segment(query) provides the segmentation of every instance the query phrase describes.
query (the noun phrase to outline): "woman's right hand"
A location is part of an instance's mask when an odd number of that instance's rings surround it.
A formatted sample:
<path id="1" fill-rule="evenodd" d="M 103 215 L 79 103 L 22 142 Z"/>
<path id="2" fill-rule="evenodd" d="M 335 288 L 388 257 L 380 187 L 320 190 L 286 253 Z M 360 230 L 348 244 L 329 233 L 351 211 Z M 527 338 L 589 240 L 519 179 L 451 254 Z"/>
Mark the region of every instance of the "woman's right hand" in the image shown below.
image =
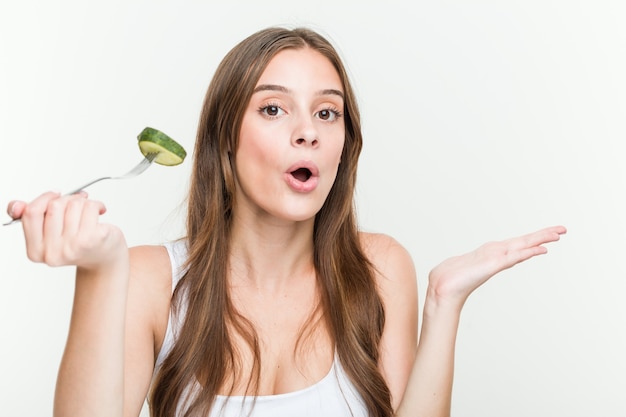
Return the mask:
<path id="1" fill-rule="evenodd" d="M 119 256 L 127 256 L 127 246 L 123 235 L 117 227 L 99 222 L 99 217 L 107 210 L 102 202 L 88 199 L 85 192 L 69 195 L 62 195 L 52 192 L 46 192 L 28 204 L 22 201 L 11 201 L 6 211 L 13 219 L 21 219 L 25 238 L 27 255 L 30 260 L 52 266 L 74 265 L 87 269 L 96 269 L 103 266 L 111 266 Z"/>
<path id="2" fill-rule="evenodd" d="M 28 259 L 51 266 L 76 265 L 76 278 L 73 307 L 67 341 L 59 370 L 55 392 L 54 415 L 88 415 L 94 417 L 123 416 L 125 395 L 134 391 L 132 387 L 125 390 L 126 366 L 125 368 L 127 307 L 130 282 L 130 255 L 125 239 L 119 228 L 100 222 L 100 217 L 106 210 L 104 204 L 87 198 L 87 194 L 83 192 L 72 195 L 46 192 L 28 204 L 20 200 L 10 202 L 7 209 L 10 216 L 22 222 Z M 151 340 L 148 335 L 144 342 L 149 348 L 143 348 L 142 353 L 151 351 Z M 129 349 L 135 346 L 129 341 Z M 146 327 L 146 332 L 140 335 L 150 334 Z"/>

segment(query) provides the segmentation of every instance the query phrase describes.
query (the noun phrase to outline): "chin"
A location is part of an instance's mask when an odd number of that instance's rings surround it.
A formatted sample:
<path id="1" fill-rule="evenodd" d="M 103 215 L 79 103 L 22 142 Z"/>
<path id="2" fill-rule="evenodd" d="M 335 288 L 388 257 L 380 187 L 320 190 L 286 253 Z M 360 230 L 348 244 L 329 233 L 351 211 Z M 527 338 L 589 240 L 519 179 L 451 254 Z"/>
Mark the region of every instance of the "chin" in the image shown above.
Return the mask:
<path id="1" fill-rule="evenodd" d="M 317 211 L 315 212 L 309 212 L 311 211 L 304 213 L 290 212 L 292 213 L 283 213 L 281 217 L 287 220 L 295 222 L 301 222 L 312 221 L 314 220 L 316 215 L 317 215 Z"/>
<path id="2" fill-rule="evenodd" d="M 298 222 L 313 221 L 315 217 L 321 208 L 321 206 L 309 207 L 293 207 L 291 208 L 283 206 L 279 211 L 273 213 L 276 217 L 284 219 L 289 221 Z"/>

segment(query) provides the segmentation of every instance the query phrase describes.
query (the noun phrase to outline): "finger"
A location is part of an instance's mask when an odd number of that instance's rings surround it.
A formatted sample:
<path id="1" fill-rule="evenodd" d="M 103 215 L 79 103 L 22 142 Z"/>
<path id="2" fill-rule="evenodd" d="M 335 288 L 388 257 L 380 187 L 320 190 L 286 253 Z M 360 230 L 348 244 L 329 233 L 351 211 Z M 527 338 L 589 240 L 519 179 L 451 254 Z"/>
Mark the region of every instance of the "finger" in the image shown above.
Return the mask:
<path id="1" fill-rule="evenodd" d="M 559 240 L 562 234 L 566 233 L 566 229 L 562 226 L 555 226 L 547 228 L 515 238 L 509 240 L 508 245 L 511 249 L 518 250 L 520 249 L 534 247 Z"/>
<path id="2" fill-rule="evenodd" d="M 22 214 L 22 219 L 27 222 L 31 219 L 36 218 L 42 217 L 46 210 L 49 202 L 54 199 L 60 197 L 60 193 L 56 192 L 47 192 L 42 194 L 29 203 L 25 205 Z"/>
<path id="3" fill-rule="evenodd" d="M 21 214 L 22 225 L 26 243 L 27 256 L 32 260 L 36 262 L 41 262 L 43 255 L 43 230 L 44 218 L 49 202 L 59 197 L 59 193 L 55 192 L 48 192 L 43 194 L 25 206 Z"/>
<path id="4" fill-rule="evenodd" d="M 98 210 L 99 215 L 106 213 L 106 209 L 105 205 L 101 202 L 95 200 L 91 200 L 97 204 Z M 78 192 L 73 194 L 73 195 L 77 196 L 81 196 L 85 198 L 86 199 L 88 199 L 88 194 L 86 191 L 82 190 Z"/>
<path id="5" fill-rule="evenodd" d="M 81 230 L 90 233 L 94 233 L 97 229 L 99 225 L 100 221 L 99 216 L 106 211 L 104 204 L 98 201 L 90 200 L 85 201 L 85 206 L 82 212 L 80 223 Z"/>
<path id="6" fill-rule="evenodd" d="M 83 208 L 86 200 L 86 194 L 77 193 L 69 196 L 65 209 L 62 235 L 65 240 L 76 236 L 79 231 Z"/>
<path id="7" fill-rule="evenodd" d="M 500 272 L 510 268 L 533 257 L 547 252 L 546 248 L 542 246 L 532 246 L 534 247 L 513 249 L 514 248 L 505 248 L 501 251 L 493 252 L 486 259 L 485 270 L 488 271 L 487 276 L 492 276 Z"/>
<path id="8" fill-rule="evenodd" d="M 565 234 L 567 233 L 567 229 L 565 226 L 561 225 L 557 225 L 557 226 L 550 227 L 549 229 L 559 234 L 560 235 Z"/>
<path id="9" fill-rule="evenodd" d="M 7 212 L 10 217 L 14 219 L 18 219 L 21 217 L 25 207 L 26 207 L 26 203 L 22 201 L 19 201 L 15 200 L 10 202 L 9 203 L 7 207 Z"/>
<path id="10" fill-rule="evenodd" d="M 78 241 L 85 256 L 84 261 L 88 262 L 89 258 L 93 256 L 92 250 L 98 248 L 104 242 L 106 235 L 106 228 L 100 223 L 100 213 L 104 210 L 104 206 L 101 202 L 89 200 L 87 200 L 81 216 L 80 225 L 80 238 Z"/>
<path id="11" fill-rule="evenodd" d="M 558 241 L 560 238 L 561 234 L 565 233 L 565 229 L 560 227 L 552 227 L 550 228 L 543 229 L 535 233 L 530 235 L 528 241 L 528 246 L 535 246 L 540 245 L 551 242 Z"/>
<path id="12" fill-rule="evenodd" d="M 513 252 L 509 255 L 512 257 L 512 265 L 520 263 L 525 261 L 533 257 L 545 254 L 547 253 L 547 249 L 543 246 L 533 246 L 526 248 Z"/>
<path id="13" fill-rule="evenodd" d="M 52 266 L 66 265 L 67 261 L 68 251 L 71 247 L 71 240 L 67 239 L 64 233 L 66 227 L 70 229 L 75 228 L 74 224 L 78 224 L 80 220 L 80 214 L 70 217 L 67 212 L 69 205 L 82 205 L 81 200 L 85 200 L 83 196 L 67 195 L 50 201 L 44 219 L 43 229 L 44 247 L 44 262 Z"/>

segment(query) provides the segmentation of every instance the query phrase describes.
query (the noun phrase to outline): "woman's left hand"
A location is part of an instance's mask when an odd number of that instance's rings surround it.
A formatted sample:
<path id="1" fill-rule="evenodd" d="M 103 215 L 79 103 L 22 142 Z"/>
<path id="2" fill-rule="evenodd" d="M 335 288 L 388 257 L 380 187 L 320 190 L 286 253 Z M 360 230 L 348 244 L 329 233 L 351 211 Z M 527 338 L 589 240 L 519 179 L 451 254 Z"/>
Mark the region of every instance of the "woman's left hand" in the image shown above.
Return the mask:
<path id="1" fill-rule="evenodd" d="M 553 226 L 526 235 L 506 240 L 486 243 L 475 250 L 464 255 L 449 258 L 434 268 L 429 275 L 429 294 L 435 297 L 438 302 L 452 303 L 460 308 L 471 293 L 477 288 L 497 273 L 535 256 L 547 253 L 547 249 L 542 245 L 559 240 L 561 235 L 567 232 L 564 226 Z"/>

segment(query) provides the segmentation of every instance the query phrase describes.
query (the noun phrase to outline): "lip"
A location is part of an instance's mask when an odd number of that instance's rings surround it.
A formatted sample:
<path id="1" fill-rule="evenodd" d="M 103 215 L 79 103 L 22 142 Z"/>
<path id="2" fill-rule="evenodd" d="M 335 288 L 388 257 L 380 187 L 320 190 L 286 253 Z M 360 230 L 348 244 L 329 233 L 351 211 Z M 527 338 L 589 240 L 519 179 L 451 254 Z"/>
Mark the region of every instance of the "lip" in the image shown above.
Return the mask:
<path id="1" fill-rule="evenodd" d="M 301 193 L 307 193 L 312 191 L 317 187 L 319 180 L 319 170 L 316 164 L 311 161 L 306 160 L 302 160 L 295 163 L 288 168 L 284 174 L 284 178 L 288 186 L 294 191 Z M 298 169 L 306 169 L 310 171 L 311 175 L 306 181 L 300 181 L 291 174 Z"/>

